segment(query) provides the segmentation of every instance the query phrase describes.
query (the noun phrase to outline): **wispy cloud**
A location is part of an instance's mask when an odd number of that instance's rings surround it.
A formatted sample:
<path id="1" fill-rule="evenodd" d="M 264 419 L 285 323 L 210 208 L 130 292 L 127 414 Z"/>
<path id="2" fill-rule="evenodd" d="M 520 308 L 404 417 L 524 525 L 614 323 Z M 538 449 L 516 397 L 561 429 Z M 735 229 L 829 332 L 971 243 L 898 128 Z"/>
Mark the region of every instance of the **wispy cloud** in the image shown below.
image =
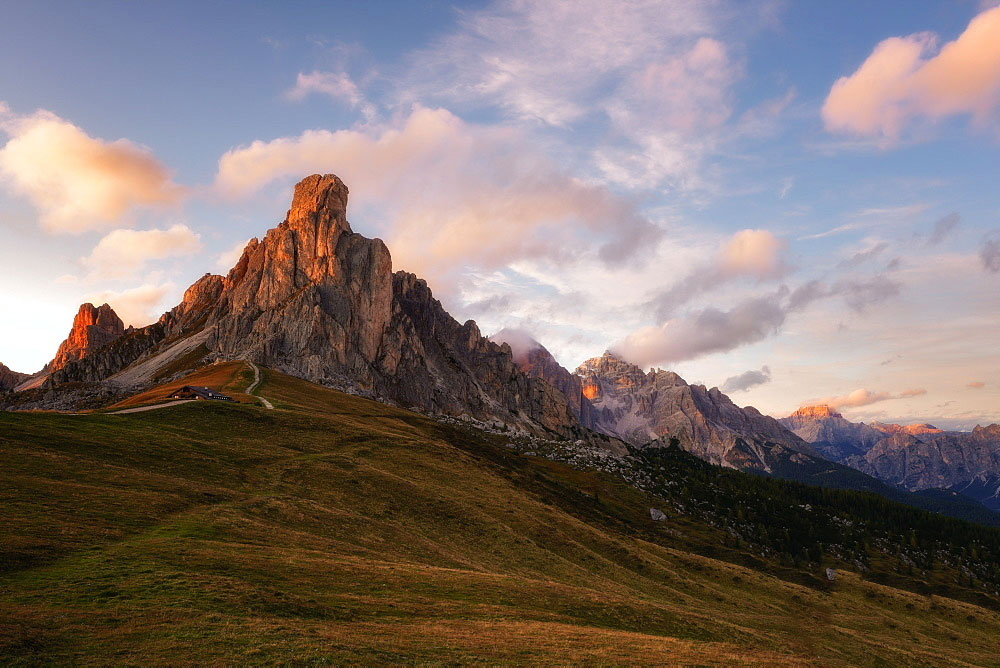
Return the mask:
<path id="1" fill-rule="evenodd" d="M 684 278 L 668 289 L 659 292 L 649 303 L 659 319 L 668 318 L 674 310 L 698 295 L 738 279 L 752 279 L 758 281 L 780 278 L 788 271 L 788 266 L 782 255 L 786 242 L 773 235 L 770 231 L 761 229 L 749 229 L 738 232 L 729 239 L 716 256 L 704 263 L 692 268 Z"/>
<path id="2" fill-rule="evenodd" d="M 983 268 L 990 273 L 1000 273 L 1000 231 L 995 231 L 988 234 L 984 239 L 979 250 L 979 255 Z"/>
<path id="3" fill-rule="evenodd" d="M 938 245 L 944 241 L 955 229 L 961 223 L 961 218 L 957 212 L 952 212 L 935 221 L 931 231 L 927 239 L 927 244 L 933 246 Z"/>
<path id="4" fill-rule="evenodd" d="M 373 121 L 378 115 L 376 107 L 368 100 L 359 87 L 349 74 L 343 71 L 332 72 L 322 71 L 313 71 L 308 73 L 298 73 L 295 85 L 286 94 L 291 100 L 301 100 L 312 94 L 320 94 L 328 97 L 336 102 L 345 104 L 350 107 L 358 109 L 367 121 Z"/>
<path id="5" fill-rule="evenodd" d="M 908 389 L 896 394 L 889 392 L 876 392 L 862 387 L 845 395 L 821 398 L 806 403 L 813 405 L 828 405 L 836 409 L 861 407 L 881 402 L 898 399 L 917 397 L 928 393 L 924 388 Z"/>

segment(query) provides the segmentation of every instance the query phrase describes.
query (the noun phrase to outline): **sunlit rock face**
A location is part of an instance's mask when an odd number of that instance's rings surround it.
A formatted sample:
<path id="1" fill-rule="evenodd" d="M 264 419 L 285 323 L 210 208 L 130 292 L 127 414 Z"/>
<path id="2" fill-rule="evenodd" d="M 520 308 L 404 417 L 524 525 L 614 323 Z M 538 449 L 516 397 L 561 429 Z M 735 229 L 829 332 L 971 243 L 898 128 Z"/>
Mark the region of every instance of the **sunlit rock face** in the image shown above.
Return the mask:
<path id="1" fill-rule="evenodd" d="M 752 407 L 740 408 L 718 389 L 688 384 L 676 373 L 660 370 L 644 371 L 606 351 L 603 356 L 585 361 L 575 371 L 582 381 L 586 396 L 592 396 L 594 429 L 622 439 L 636 446 L 665 445 L 675 438 L 681 447 L 712 463 L 733 467 L 769 470 L 777 457 L 791 453 L 814 454 L 813 449 L 773 419 L 762 415 Z"/>
<path id="2" fill-rule="evenodd" d="M 870 422 L 869 426 L 886 434 L 907 434 L 919 438 L 924 439 L 932 435 L 941 434 L 945 432 L 928 423 L 918 423 L 907 425 L 901 425 L 888 423 L 874 422 Z"/>
<path id="3" fill-rule="evenodd" d="M 825 405 L 807 406 L 801 407 L 790 415 L 791 418 L 815 419 L 832 418 L 843 418 L 842 414 L 838 413 L 829 406 Z"/>
<path id="4" fill-rule="evenodd" d="M 122 321 L 108 304 L 104 304 L 99 307 L 87 303 L 81 305 L 75 317 L 70 333 L 59 347 L 55 356 L 48 366 L 48 371 L 56 371 L 64 367 L 69 363 L 87 356 L 125 334 L 125 328 Z"/>

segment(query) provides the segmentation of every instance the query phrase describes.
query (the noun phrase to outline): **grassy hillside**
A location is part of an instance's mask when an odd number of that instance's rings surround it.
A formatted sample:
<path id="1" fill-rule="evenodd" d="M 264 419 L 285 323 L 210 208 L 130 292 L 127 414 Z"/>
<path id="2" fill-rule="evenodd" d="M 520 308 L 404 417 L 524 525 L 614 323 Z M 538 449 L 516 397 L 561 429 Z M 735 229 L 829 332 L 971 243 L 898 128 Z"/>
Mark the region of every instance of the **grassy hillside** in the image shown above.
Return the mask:
<path id="1" fill-rule="evenodd" d="M 666 522 L 651 521 L 648 508 L 665 504 L 608 476 L 513 452 L 497 439 L 267 371 L 258 392 L 277 406 L 272 412 L 251 404 L 199 402 L 128 415 L 0 414 L 0 641 L 0 664 L 133 665 L 416 663 L 437 665 L 482 664 L 885 665 L 999 665 L 1000 615 L 976 605 L 876 584 L 843 569 L 833 584 L 771 558 L 725 548 L 726 532 L 695 516 L 671 514 Z M 183 381 L 238 390 L 247 384 L 243 364 L 212 366 Z M 741 553 L 752 567 L 732 564 Z"/>

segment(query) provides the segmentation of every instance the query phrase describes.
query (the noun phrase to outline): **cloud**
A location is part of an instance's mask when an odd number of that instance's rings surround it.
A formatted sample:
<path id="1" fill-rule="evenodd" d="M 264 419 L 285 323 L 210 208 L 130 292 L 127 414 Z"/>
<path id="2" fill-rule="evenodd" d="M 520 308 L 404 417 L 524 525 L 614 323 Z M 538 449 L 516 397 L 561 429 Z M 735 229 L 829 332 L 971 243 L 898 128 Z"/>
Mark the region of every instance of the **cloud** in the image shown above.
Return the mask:
<path id="1" fill-rule="evenodd" d="M 169 283 L 162 285 L 146 284 L 138 287 L 120 291 L 104 291 L 91 294 L 87 299 L 95 304 L 108 303 L 115 311 L 127 326 L 141 327 L 156 321 L 165 310 L 164 299 L 173 291 L 174 285 Z"/>
<path id="2" fill-rule="evenodd" d="M 952 212 L 941 218 L 935 222 L 927 241 L 928 245 L 939 245 L 959 224 L 961 219 L 957 212 Z"/>
<path id="3" fill-rule="evenodd" d="M 886 241 L 881 241 L 870 245 L 865 249 L 857 252 L 840 262 L 838 266 L 845 268 L 849 268 L 856 267 L 878 256 L 890 246 Z"/>
<path id="4" fill-rule="evenodd" d="M 990 273 L 996 273 L 1000 272 L 1000 231 L 996 231 L 989 234 L 984 240 L 979 251 L 979 255 L 983 268 Z"/>
<path id="5" fill-rule="evenodd" d="M 233 246 L 219 254 L 216 259 L 216 268 L 223 272 L 226 272 L 235 266 L 250 240 L 246 239 L 235 243 Z"/>
<path id="6" fill-rule="evenodd" d="M 867 278 L 846 279 L 829 284 L 816 280 L 805 283 L 790 291 L 785 285 L 769 295 L 745 299 L 726 311 L 713 307 L 691 311 L 669 319 L 659 325 L 642 327 L 630 333 L 612 346 L 612 351 L 621 357 L 643 368 L 659 363 L 666 364 L 688 360 L 714 353 L 725 352 L 760 341 L 778 332 L 789 314 L 804 309 L 814 302 L 839 296 L 849 308 L 859 313 L 898 294 L 901 285 L 880 274 Z"/>
<path id="7" fill-rule="evenodd" d="M 973 381 L 967 384 L 967 389 L 981 389 L 985 387 L 986 383 L 982 381 Z"/>
<path id="8" fill-rule="evenodd" d="M 260 141 L 229 151 L 220 158 L 216 183 L 220 191 L 238 196 L 249 193 L 276 179 L 302 176 L 310 172 L 336 172 L 351 188 L 353 206 L 375 210 L 370 219 L 383 221 L 387 244 L 393 251 L 395 264 L 434 280 L 436 286 L 449 281 L 442 276 L 468 265 L 491 269 L 525 258 L 566 258 L 583 247 L 598 246 L 601 261 L 616 265 L 647 251 L 661 237 L 661 231 L 638 212 L 635 204 L 603 187 L 574 178 L 540 152 L 515 127 L 469 125 L 446 110 L 416 107 L 409 116 L 382 130 L 308 131 L 299 136 Z"/>
<path id="9" fill-rule="evenodd" d="M 671 319 L 658 326 L 647 326 L 634 331 L 611 347 L 612 352 L 644 369 L 658 363 L 667 364 L 695 358 L 713 353 L 728 351 L 740 346 L 757 342 L 777 332 L 786 319 L 788 311 L 782 301 L 783 291 L 773 295 L 746 300 L 726 311 L 711 307 Z"/>
<path id="10" fill-rule="evenodd" d="M 498 0 L 481 9 L 463 11 L 456 29 L 415 54 L 400 86 L 403 101 L 430 101 L 463 110 L 498 112 L 507 120 L 532 129 L 567 129 L 595 124 L 608 129 L 582 160 L 590 160 L 604 179 L 628 188 L 672 187 L 682 190 L 703 189 L 707 161 L 732 134 L 735 85 L 745 72 L 727 36 L 758 24 L 768 8 L 758 4 L 752 7 L 716 0 L 700 2 L 645 0 L 621 3 L 586 0 L 553 3 Z M 788 101 L 766 101 L 745 124 L 747 133 L 771 126 Z"/>
<path id="11" fill-rule="evenodd" d="M 50 231 L 77 233 L 114 224 L 135 207 L 176 203 L 185 191 L 171 181 L 169 172 L 148 149 L 124 139 L 109 142 L 88 135 L 78 127 L 47 111 L 40 111 L 28 116 L 13 115 L 5 104 L 0 103 L 0 127 L 10 138 L 0 152 L 0 172 L 12 190 L 28 197 L 40 211 L 42 225 Z"/>
<path id="12" fill-rule="evenodd" d="M 668 318 L 674 310 L 696 296 L 739 278 L 751 278 L 759 281 L 778 278 L 788 270 L 782 256 L 786 244 L 770 232 L 762 229 L 745 229 L 734 234 L 711 260 L 697 266 L 683 279 L 672 287 L 657 294 L 651 301 L 658 319 Z"/>
<path id="13" fill-rule="evenodd" d="M 610 4 L 596 0 L 556 3 L 536 3 L 508 0 L 497 2 L 482 10 L 462 12 L 458 29 L 415 56 L 411 75 L 407 77 L 417 97 L 438 96 L 453 102 L 478 102 L 500 107 L 514 117 L 555 126 L 565 126 L 587 115 L 602 100 L 611 98 L 615 83 L 653 63 L 669 63 L 715 32 L 720 10 L 719 2 L 637 2 Z M 698 68 L 713 58 L 706 46 L 702 57 L 693 59 L 692 66 Z M 657 81 L 655 69 L 649 75 L 650 86 Z M 674 74 L 674 78 L 684 77 L 684 71 Z"/>
<path id="14" fill-rule="evenodd" d="M 832 294 L 838 294 L 842 296 L 846 304 L 853 310 L 860 313 L 865 311 L 870 307 L 883 302 L 899 294 L 901 289 L 901 284 L 882 274 L 865 279 L 848 279 L 836 282 L 831 289 Z"/>
<path id="15" fill-rule="evenodd" d="M 879 208 L 870 208 L 859 211 L 851 216 L 852 221 L 822 232 L 802 236 L 798 240 L 813 240 L 847 232 L 869 229 L 877 225 L 883 226 L 887 225 L 893 226 L 908 222 L 910 219 L 928 209 L 928 204 L 918 203 L 899 207 Z"/>
<path id="16" fill-rule="evenodd" d="M 739 375 L 727 378 L 720 388 L 723 392 L 728 394 L 739 391 L 747 391 L 753 387 L 769 382 L 771 378 L 771 372 L 768 366 L 764 365 L 760 370 L 749 370 Z"/>
<path id="17" fill-rule="evenodd" d="M 514 361 L 519 364 L 523 363 L 527 359 L 527 355 L 534 350 L 542 347 L 540 343 L 534 339 L 530 333 L 522 329 L 508 327 L 502 329 L 489 337 L 490 340 L 499 344 L 506 343 L 511 347 Z"/>
<path id="18" fill-rule="evenodd" d="M 295 86 L 285 94 L 292 100 L 302 100 L 311 94 L 320 94 L 325 95 L 337 102 L 345 103 L 350 107 L 359 109 L 367 120 L 373 120 L 377 115 L 376 108 L 368 101 L 350 75 L 343 71 L 335 72 L 314 71 L 309 73 L 298 73 Z"/>
<path id="19" fill-rule="evenodd" d="M 832 408 L 836 409 L 861 407 L 885 401 L 918 396 L 926 394 L 926 390 L 922 388 L 906 390 L 898 394 L 887 392 L 876 392 L 862 388 L 841 396 L 828 397 L 808 402 L 808 405 L 828 405 Z"/>
<path id="20" fill-rule="evenodd" d="M 989 120 L 1000 103 L 1000 7 L 984 11 L 974 18 L 958 38 L 938 48 L 938 36 L 927 32 L 887 39 L 878 44 L 862 65 L 852 75 L 836 80 L 821 110 L 825 124 L 829 131 L 895 140 L 913 120 L 922 118 L 932 122 L 955 114 L 970 114 L 980 125 Z"/>
<path id="21" fill-rule="evenodd" d="M 716 133 L 732 116 L 732 87 L 742 71 L 731 59 L 725 44 L 711 37 L 700 37 L 686 50 L 663 60 L 650 62 L 627 78 L 613 96 L 603 104 L 613 128 L 624 140 L 623 145 L 599 150 L 596 155 L 598 166 L 607 178 L 628 187 L 649 188 L 665 183 L 684 189 L 702 186 L 697 173 L 705 157 L 717 148 L 720 138 Z"/>
<path id="22" fill-rule="evenodd" d="M 140 231 L 123 229 L 113 231 L 100 240 L 89 256 L 83 259 L 83 263 L 90 268 L 90 277 L 117 278 L 131 276 L 150 261 L 185 255 L 197 252 L 201 249 L 200 237 L 184 224 L 177 224 L 165 230 L 156 229 Z"/>

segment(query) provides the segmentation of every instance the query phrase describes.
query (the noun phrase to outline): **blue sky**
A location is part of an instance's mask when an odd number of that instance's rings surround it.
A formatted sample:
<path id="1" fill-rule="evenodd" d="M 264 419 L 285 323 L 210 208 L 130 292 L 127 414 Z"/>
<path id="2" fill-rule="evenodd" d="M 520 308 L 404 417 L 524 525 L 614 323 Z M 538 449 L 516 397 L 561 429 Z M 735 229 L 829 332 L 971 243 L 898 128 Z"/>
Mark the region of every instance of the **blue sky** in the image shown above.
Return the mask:
<path id="1" fill-rule="evenodd" d="M 144 325 L 178 302 L 185 287 L 207 271 L 225 274 L 242 244 L 282 220 L 294 181 L 312 172 L 337 172 L 352 190 L 351 223 L 357 231 L 387 240 L 396 266 L 425 276 L 453 316 L 477 319 L 485 333 L 519 327 L 541 341 L 569 368 L 609 347 L 641 365 L 675 369 L 690 381 L 727 387 L 736 401 L 780 416 L 811 400 L 831 399 L 851 418 L 924 420 L 961 428 L 1000 419 L 1000 358 L 994 336 L 1000 320 L 1000 202 L 996 193 L 1000 76 L 1000 10 L 981 2 L 819 3 L 636 2 L 618 3 L 442 3 L 28 3 L 6 6 L 0 32 L 0 281 L 0 361 L 20 371 L 35 371 L 51 357 L 82 300 L 109 300 L 130 324 Z"/>

